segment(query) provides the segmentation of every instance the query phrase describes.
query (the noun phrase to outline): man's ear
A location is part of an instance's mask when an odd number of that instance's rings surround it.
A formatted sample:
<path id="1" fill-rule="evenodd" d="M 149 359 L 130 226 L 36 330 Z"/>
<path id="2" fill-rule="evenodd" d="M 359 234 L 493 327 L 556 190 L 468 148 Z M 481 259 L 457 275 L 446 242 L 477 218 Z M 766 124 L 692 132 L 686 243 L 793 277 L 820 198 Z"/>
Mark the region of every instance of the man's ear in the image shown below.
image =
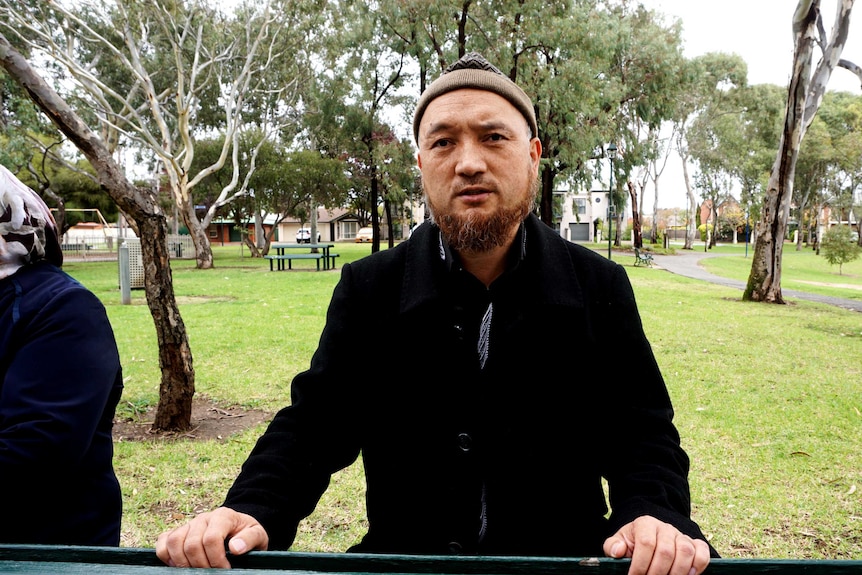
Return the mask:
<path id="1" fill-rule="evenodd" d="M 539 164 L 541 159 L 542 153 L 542 148 L 541 141 L 537 138 L 533 138 L 530 142 L 530 155 L 536 174 L 538 174 Z"/>

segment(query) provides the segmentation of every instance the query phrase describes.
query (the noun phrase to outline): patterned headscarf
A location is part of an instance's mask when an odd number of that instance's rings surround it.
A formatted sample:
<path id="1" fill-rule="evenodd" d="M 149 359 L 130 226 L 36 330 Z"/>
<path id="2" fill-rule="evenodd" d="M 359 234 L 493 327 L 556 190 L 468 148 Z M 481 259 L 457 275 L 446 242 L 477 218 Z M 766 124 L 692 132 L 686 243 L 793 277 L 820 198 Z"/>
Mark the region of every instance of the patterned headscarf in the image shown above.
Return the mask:
<path id="1" fill-rule="evenodd" d="M 63 256 L 59 242 L 56 223 L 49 209 L 40 196 L 20 181 L 7 169 L 0 164 L 0 279 L 10 276 L 23 266 L 45 259 L 58 267 L 62 265 Z"/>

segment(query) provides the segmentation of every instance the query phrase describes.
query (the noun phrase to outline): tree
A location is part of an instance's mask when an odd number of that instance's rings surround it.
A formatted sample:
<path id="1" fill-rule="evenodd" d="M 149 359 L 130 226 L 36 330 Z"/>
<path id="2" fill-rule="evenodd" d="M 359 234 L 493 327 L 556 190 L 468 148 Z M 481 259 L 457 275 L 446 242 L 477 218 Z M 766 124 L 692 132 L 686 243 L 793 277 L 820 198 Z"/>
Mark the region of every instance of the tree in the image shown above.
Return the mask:
<path id="1" fill-rule="evenodd" d="M 714 120 L 730 113 L 739 113 L 739 103 L 733 103 L 731 94 L 747 84 L 747 66 L 739 56 L 716 53 L 710 53 L 689 61 L 686 73 L 682 76 L 685 88 L 674 115 L 674 138 L 682 163 L 684 181 L 688 202 L 686 221 L 687 227 L 684 249 L 692 249 L 696 237 L 698 212 L 693 179 L 689 167 L 697 164 L 700 157 L 713 157 L 712 145 L 719 140 L 711 127 Z"/>
<path id="2" fill-rule="evenodd" d="M 389 200 L 384 189 L 387 157 L 386 146 L 398 138 L 383 117 L 383 111 L 388 108 L 396 108 L 406 101 L 406 96 L 399 91 L 409 77 L 407 70 L 412 42 L 396 30 L 404 23 L 400 6 L 390 3 L 376 4 L 352 3 L 337 5 L 332 17 L 335 29 L 339 31 L 328 45 L 328 69 L 321 83 L 336 86 L 352 103 L 340 109 L 338 115 L 329 115 L 315 120 L 316 128 L 315 135 L 326 133 L 329 137 L 314 143 L 326 141 L 341 146 L 341 152 L 353 166 L 354 176 L 353 182 L 358 201 L 366 205 L 373 231 L 372 252 L 380 251 L 380 214 L 378 205 Z M 353 138 L 349 141 L 331 137 L 332 120 L 341 124 Z M 340 78 L 347 78 L 349 83 L 345 84 Z M 368 187 L 359 185 L 364 181 Z"/>
<path id="3" fill-rule="evenodd" d="M 839 59 L 847 39 L 853 0 L 837 0 L 835 20 L 830 38 L 826 36 L 820 17 L 820 0 L 799 0 L 793 18 L 792 30 L 795 40 L 793 70 L 789 84 L 784 124 L 777 154 L 770 175 L 756 231 L 756 238 L 751 270 L 742 300 L 784 304 L 781 287 L 781 258 L 790 210 L 796 164 L 803 139 L 817 112 L 824 95 L 828 81 L 837 64 L 854 71 L 856 65 Z M 815 42 L 823 55 L 815 68 L 812 64 Z"/>
<path id="4" fill-rule="evenodd" d="M 822 242 L 822 254 L 831 265 L 839 265 L 839 275 L 842 275 L 842 267 L 844 263 L 848 263 L 857 259 L 862 251 L 853 238 L 853 232 L 849 226 L 839 225 L 831 227 L 824 235 Z"/>
<path id="5" fill-rule="evenodd" d="M 35 53 L 44 53 L 58 72 L 65 71 L 63 86 L 72 85 L 67 100 L 77 107 L 77 114 L 100 129 L 102 141 L 111 153 L 121 145 L 137 148 L 142 157 L 155 158 L 159 166 L 152 169 L 165 175 L 178 210 L 194 242 L 198 268 L 212 267 L 212 254 L 205 230 L 218 208 L 246 194 L 244 183 L 232 178 L 199 219 L 191 191 L 205 178 L 231 161 L 238 175 L 238 141 L 245 127 L 255 127 L 263 136 L 261 142 L 278 134 L 285 126 L 294 122 L 298 88 L 305 75 L 302 56 L 304 15 L 319 17 L 314 10 L 304 11 L 304 3 L 288 3 L 271 9 L 272 0 L 240 7 L 234 20 L 225 17 L 202 0 L 186 2 L 155 1 L 142 3 L 115 0 L 110 4 L 77 2 L 74 9 L 61 2 L 19 4 L 13 0 L 0 0 L 0 10 L 7 27 Z M 191 171 L 196 136 L 207 128 L 220 129 L 223 136 L 221 151 L 213 163 L 196 172 Z"/>
<path id="6" fill-rule="evenodd" d="M 190 428 L 192 399 L 194 392 L 194 372 L 191 352 L 185 327 L 174 296 L 167 244 L 167 229 L 166 218 L 152 195 L 130 183 L 106 146 L 68 105 L 33 69 L 30 65 L 9 43 L 0 33 L 0 64 L 6 71 L 28 94 L 44 113 L 75 145 L 91 164 L 102 186 L 122 210 L 134 218 L 140 231 L 142 253 L 144 261 L 144 279 L 147 302 L 154 320 L 159 346 L 159 360 L 162 371 L 158 405 L 153 426 L 156 431 L 183 430 Z"/>

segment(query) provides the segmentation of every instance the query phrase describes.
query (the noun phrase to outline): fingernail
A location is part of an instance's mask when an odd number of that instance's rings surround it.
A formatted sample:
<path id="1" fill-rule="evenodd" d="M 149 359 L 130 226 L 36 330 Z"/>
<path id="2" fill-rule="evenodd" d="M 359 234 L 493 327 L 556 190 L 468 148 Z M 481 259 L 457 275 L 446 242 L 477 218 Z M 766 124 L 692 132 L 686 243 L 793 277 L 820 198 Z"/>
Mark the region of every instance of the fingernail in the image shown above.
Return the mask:
<path id="1" fill-rule="evenodd" d="M 241 554 L 245 552 L 247 548 L 247 544 L 241 539 L 235 538 L 231 540 L 231 544 L 233 548 L 234 553 Z M 694 574 L 689 574 L 692 575 Z"/>
<path id="2" fill-rule="evenodd" d="M 611 555 L 612 557 L 616 557 L 620 555 L 622 551 L 622 543 L 618 541 L 612 546 L 611 551 Z"/>
<path id="3" fill-rule="evenodd" d="M 697 572 L 695 568 L 693 566 L 690 570 L 688 575 L 696 575 Z"/>

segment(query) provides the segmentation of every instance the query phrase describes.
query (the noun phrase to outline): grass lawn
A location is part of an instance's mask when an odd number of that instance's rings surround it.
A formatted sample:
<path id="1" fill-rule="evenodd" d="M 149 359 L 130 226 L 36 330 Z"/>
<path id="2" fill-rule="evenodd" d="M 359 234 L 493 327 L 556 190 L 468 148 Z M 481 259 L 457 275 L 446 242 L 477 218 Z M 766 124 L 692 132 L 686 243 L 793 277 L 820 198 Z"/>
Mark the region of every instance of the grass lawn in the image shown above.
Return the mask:
<path id="1" fill-rule="evenodd" d="M 673 399 L 683 443 L 691 458 L 693 515 L 724 557 L 862 559 L 862 314 L 805 301 L 783 306 L 740 302 L 741 291 L 675 276 L 661 270 L 635 267 L 623 260 L 636 292 L 644 324 Z M 241 406 L 273 412 L 288 402 L 291 377 L 307 366 L 323 325 L 325 311 L 339 271 L 315 272 L 311 261 L 307 270 L 270 272 L 267 261 L 249 258 L 238 246 L 216 247 L 214 270 L 196 270 L 191 261 L 172 262 L 175 289 L 194 353 L 197 392 L 225 406 Z M 179 439 L 116 443 L 115 463 L 124 495 L 123 547 L 152 547 L 159 532 L 219 504 L 263 426 L 214 441 Z M 117 338 L 127 381 L 119 416 L 133 418 L 157 401 L 160 380 L 153 323 L 141 291 L 133 291 L 133 305 L 120 305 L 116 263 L 68 263 L 64 269 L 94 291 L 106 304 Z M 361 467 L 355 465 L 335 476 L 317 511 L 301 525 L 294 551 L 343 551 L 364 533 L 363 485 Z M 796 252 L 786 247 L 782 283 L 784 289 L 821 290 L 844 297 L 859 297 L 862 261 L 844 265 L 843 274 L 809 252 Z M 751 262 L 732 248 L 728 257 L 710 259 L 705 265 L 714 273 L 745 280 Z M 370 252 L 370 245 L 338 244 L 338 267 Z"/>

